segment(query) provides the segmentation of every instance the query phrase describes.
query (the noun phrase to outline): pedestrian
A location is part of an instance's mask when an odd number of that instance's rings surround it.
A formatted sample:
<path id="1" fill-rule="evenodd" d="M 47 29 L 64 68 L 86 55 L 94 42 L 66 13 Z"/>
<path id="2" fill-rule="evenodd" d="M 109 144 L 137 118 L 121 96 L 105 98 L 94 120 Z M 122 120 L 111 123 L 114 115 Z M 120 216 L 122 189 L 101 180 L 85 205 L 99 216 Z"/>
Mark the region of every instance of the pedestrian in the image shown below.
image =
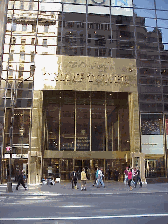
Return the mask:
<path id="1" fill-rule="evenodd" d="M 86 182 L 87 178 L 86 177 L 85 168 L 83 168 L 81 174 L 81 191 L 86 190 Z"/>
<path id="2" fill-rule="evenodd" d="M 137 172 L 136 168 L 134 168 L 132 174 L 133 176 L 134 186 L 136 189 L 137 183 Z"/>
<path id="3" fill-rule="evenodd" d="M 112 179 L 111 178 L 111 171 L 112 170 L 108 169 L 108 180 Z"/>
<path id="4" fill-rule="evenodd" d="M 71 174 L 72 190 L 73 189 L 75 189 L 73 188 L 77 189 L 77 178 L 78 180 L 77 176 L 77 172 L 75 171 L 74 170 Z"/>
<path id="5" fill-rule="evenodd" d="M 140 187 L 142 187 L 142 182 L 140 176 L 140 171 L 138 166 L 137 169 L 137 183 L 140 182 Z"/>
<path id="6" fill-rule="evenodd" d="M 19 171 L 18 179 L 18 183 L 16 187 L 16 190 L 18 190 L 19 185 L 22 184 L 22 185 L 25 189 L 26 191 L 27 189 L 27 187 L 25 185 L 23 176 L 24 172 L 23 171 Z"/>
<path id="7" fill-rule="evenodd" d="M 125 186 L 128 182 L 128 167 L 126 167 L 126 170 L 124 172 L 125 177 L 124 182 Z"/>
<path id="8" fill-rule="evenodd" d="M 97 169 L 95 172 L 95 179 L 93 185 L 94 187 L 97 183 L 98 173 L 99 168 L 98 170 L 98 166 Z"/>
<path id="9" fill-rule="evenodd" d="M 105 189 L 105 186 L 103 180 L 104 175 L 103 174 L 101 169 L 99 169 L 98 172 L 97 186 L 98 189 L 99 186 L 99 182 Z"/>
<path id="10" fill-rule="evenodd" d="M 114 176 L 115 174 L 115 181 L 118 181 L 119 175 L 118 167 L 115 171 Z"/>
<path id="11" fill-rule="evenodd" d="M 130 188 L 131 191 L 133 189 L 131 185 L 132 177 L 132 172 L 130 168 L 128 171 L 128 185 Z"/>

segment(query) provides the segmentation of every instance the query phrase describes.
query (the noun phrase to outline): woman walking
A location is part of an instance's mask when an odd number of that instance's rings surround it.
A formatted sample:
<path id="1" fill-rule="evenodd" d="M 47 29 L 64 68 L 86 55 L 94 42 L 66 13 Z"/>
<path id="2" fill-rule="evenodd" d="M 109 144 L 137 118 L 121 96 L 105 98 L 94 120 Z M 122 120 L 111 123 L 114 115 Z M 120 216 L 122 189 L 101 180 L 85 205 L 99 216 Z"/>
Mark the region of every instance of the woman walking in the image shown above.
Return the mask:
<path id="1" fill-rule="evenodd" d="M 132 172 L 130 168 L 128 171 L 128 185 L 130 188 L 131 191 L 133 189 L 131 185 L 132 177 Z"/>

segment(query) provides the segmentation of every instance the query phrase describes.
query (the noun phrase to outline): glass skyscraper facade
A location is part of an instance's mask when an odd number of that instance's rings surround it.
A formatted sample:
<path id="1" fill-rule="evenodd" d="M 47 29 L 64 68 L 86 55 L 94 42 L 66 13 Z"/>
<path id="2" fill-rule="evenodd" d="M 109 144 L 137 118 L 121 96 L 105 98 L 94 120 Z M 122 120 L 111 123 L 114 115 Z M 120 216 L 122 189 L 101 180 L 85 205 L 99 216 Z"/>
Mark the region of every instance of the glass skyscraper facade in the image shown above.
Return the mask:
<path id="1" fill-rule="evenodd" d="M 10 0 L 5 2 L 6 7 L 1 28 L 2 37 L 1 72 L 1 91 L 0 120 L 1 130 L 0 134 L 1 148 L 1 178 L 7 179 L 9 172 L 9 155 L 8 148 L 12 145 L 11 157 L 12 171 L 12 177 L 15 177 L 18 169 L 25 169 L 30 183 L 39 182 L 42 176 L 60 176 L 62 180 L 69 179 L 70 172 L 74 170 L 80 171 L 84 165 L 87 170 L 88 179 L 94 178 L 94 169 L 98 166 L 102 167 L 107 178 L 113 178 L 112 173 L 117 167 L 122 174 L 126 165 L 134 166 L 139 165 L 144 178 L 152 178 L 167 177 L 167 145 L 168 123 L 168 92 L 167 88 L 168 82 L 167 74 L 168 48 L 168 4 L 160 0 L 141 1 L 135 0 L 38 0 Z"/>

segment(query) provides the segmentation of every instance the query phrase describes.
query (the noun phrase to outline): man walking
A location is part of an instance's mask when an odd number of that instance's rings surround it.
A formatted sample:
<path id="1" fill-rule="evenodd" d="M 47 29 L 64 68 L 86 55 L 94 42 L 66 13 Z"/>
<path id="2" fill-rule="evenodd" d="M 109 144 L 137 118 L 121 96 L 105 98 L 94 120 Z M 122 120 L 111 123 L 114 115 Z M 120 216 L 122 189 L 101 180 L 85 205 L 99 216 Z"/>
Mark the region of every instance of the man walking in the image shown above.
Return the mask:
<path id="1" fill-rule="evenodd" d="M 95 172 L 95 179 L 93 185 L 94 187 L 96 185 L 98 177 L 98 169 L 99 171 L 98 167 L 97 170 Z"/>
<path id="2" fill-rule="evenodd" d="M 136 189 L 137 183 L 137 171 L 135 167 L 132 172 L 133 178 L 134 184 L 135 182 L 134 186 Z"/>
<path id="3" fill-rule="evenodd" d="M 97 187 L 98 189 L 99 183 L 105 188 L 105 186 L 102 178 L 103 178 L 104 175 L 103 174 L 101 170 L 100 168 L 98 171 Z"/>
<path id="4" fill-rule="evenodd" d="M 16 187 L 16 190 L 18 190 L 19 185 L 22 184 L 22 185 L 25 189 L 26 191 L 27 189 L 27 187 L 25 185 L 23 175 L 23 171 L 19 171 L 18 179 L 18 183 Z"/>
<path id="5" fill-rule="evenodd" d="M 140 171 L 138 166 L 137 168 L 137 183 L 139 180 L 140 184 L 140 187 L 142 187 L 142 182 L 140 176 Z"/>
<path id="6" fill-rule="evenodd" d="M 73 171 L 71 175 L 72 181 L 71 179 L 72 183 L 72 189 L 75 189 L 73 188 L 77 189 L 77 172 L 75 171 Z"/>

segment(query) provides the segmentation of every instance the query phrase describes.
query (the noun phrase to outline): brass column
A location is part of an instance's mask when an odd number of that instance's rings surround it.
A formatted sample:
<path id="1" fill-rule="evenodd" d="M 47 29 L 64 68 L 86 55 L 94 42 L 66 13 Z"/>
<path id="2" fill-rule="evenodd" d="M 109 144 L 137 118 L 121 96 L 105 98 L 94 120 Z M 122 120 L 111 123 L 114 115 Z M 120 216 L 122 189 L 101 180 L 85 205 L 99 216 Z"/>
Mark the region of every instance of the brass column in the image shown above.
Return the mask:
<path id="1" fill-rule="evenodd" d="M 74 120 L 75 124 L 74 123 L 75 127 L 75 132 L 74 145 L 74 151 L 76 151 L 76 124 L 77 126 L 76 117 L 77 119 L 76 111 L 77 113 L 76 106 L 76 90 L 75 92 L 75 118 L 74 116 L 75 122 Z"/>
<path id="2" fill-rule="evenodd" d="M 42 172 L 42 165 L 41 167 L 42 160 L 41 143 L 42 145 L 41 139 L 42 141 L 42 112 L 43 96 L 43 92 L 38 90 L 34 90 L 33 95 L 33 101 L 32 116 L 32 120 L 31 139 L 31 144 L 30 149 L 28 153 L 28 168 L 29 184 L 36 184 L 41 182 Z"/>
<path id="3" fill-rule="evenodd" d="M 106 145 L 106 149 L 104 150 L 108 151 L 108 133 L 107 120 L 107 107 L 106 102 L 107 104 L 106 99 L 106 91 L 105 94 L 105 131 Z"/>

